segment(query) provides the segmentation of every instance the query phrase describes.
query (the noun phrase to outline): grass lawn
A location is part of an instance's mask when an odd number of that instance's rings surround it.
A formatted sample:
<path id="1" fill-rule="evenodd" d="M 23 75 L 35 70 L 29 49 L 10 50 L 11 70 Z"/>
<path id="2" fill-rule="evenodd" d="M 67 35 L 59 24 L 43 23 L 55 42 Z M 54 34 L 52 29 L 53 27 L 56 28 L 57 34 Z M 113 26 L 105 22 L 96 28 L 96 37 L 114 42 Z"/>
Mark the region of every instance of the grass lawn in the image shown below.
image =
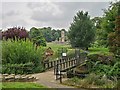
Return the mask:
<path id="1" fill-rule="evenodd" d="M 67 48 L 68 49 L 68 53 L 74 53 L 76 51 L 71 47 L 72 46 L 67 44 L 66 46 L 66 44 L 62 44 L 52 43 L 47 43 L 47 48 L 50 47 L 51 47 L 54 52 L 55 52 L 59 49 L 57 48 Z M 90 47 L 88 51 L 89 51 L 89 54 L 102 54 L 109 55 L 110 53 L 108 48 L 100 47 L 101 48 L 97 48 L 93 47 L 95 48 L 91 47 Z"/>
<path id="2" fill-rule="evenodd" d="M 0 84 L 2 87 L 3 88 L 48 88 L 46 87 L 36 83 L 26 82 L 3 82 L 2 85 Z"/>
<path id="3" fill-rule="evenodd" d="M 51 47 L 54 52 L 54 55 L 50 57 L 49 58 L 50 62 L 52 60 L 56 60 L 54 59 L 58 58 L 58 49 L 63 48 L 65 48 L 69 51 L 67 53 L 75 52 L 73 51 L 75 50 L 70 47 L 72 46 L 67 44 L 63 44 L 53 43 L 55 42 L 51 43 L 52 42 L 48 43 L 47 42 L 47 47 L 44 48 L 48 49 L 46 48 Z"/>
<path id="4" fill-rule="evenodd" d="M 54 52 L 55 52 L 60 48 L 67 48 L 67 49 L 71 48 L 71 45 L 63 44 L 51 43 L 47 43 L 47 48 L 50 47 L 51 47 Z"/>
<path id="5" fill-rule="evenodd" d="M 112 54 L 110 53 L 108 48 L 100 47 L 102 48 L 96 48 L 90 47 L 88 51 L 91 53 L 89 54 L 102 54 L 107 55 Z"/>

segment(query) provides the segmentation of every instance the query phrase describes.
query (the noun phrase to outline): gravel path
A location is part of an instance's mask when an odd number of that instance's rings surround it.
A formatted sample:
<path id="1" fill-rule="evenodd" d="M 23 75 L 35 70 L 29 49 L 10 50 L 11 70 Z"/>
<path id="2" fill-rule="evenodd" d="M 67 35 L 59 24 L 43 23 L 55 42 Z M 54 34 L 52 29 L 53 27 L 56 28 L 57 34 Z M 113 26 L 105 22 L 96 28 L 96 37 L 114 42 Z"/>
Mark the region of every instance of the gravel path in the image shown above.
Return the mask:
<path id="1" fill-rule="evenodd" d="M 41 84 L 42 85 L 47 86 L 49 88 L 75 88 L 73 87 L 60 84 L 59 80 L 57 81 L 55 80 L 55 76 L 53 70 L 52 70 L 45 72 L 31 75 L 34 76 L 38 79 L 36 82 Z"/>

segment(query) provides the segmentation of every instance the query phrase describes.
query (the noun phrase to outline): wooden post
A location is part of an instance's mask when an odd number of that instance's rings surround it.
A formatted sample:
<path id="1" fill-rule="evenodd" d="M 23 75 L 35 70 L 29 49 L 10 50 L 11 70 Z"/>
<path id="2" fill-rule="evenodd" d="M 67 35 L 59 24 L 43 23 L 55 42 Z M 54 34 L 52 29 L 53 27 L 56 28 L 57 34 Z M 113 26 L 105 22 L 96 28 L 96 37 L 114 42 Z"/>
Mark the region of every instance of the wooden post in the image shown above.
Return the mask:
<path id="1" fill-rule="evenodd" d="M 51 69 L 53 66 L 53 61 L 51 61 Z"/>
<path id="2" fill-rule="evenodd" d="M 49 67 L 49 62 L 47 62 L 47 70 Z"/>
<path id="3" fill-rule="evenodd" d="M 56 73 L 56 61 L 54 61 L 54 76 Z"/>
<path id="4" fill-rule="evenodd" d="M 63 68 L 64 70 L 65 68 L 66 63 L 64 59 Z"/>
<path id="5" fill-rule="evenodd" d="M 62 83 L 62 74 L 60 69 L 60 83 Z"/>
<path id="6" fill-rule="evenodd" d="M 58 78 L 58 63 L 56 66 L 56 81 Z"/>
<path id="7" fill-rule="evenodd" d="M 60 63 L 59 66 L 60 64 L 59 70 L 60 74 L 59 72 L 60 76 L 60 83 L 62 83 L 62 73 L 61 72 L 62 68 L 62 64 L 60 59 Z"/>
<path id="8" fill-rule="evenodd" d="M 69 62 L 68 69 L 70 66 L 70 59 Z"/>
<path id="9" fill-rule="evenodd" d="M 59 62 L 60 66 L 60 71 L 62 68 L 62 64 L 61 63 L 62 59 L 60 59 L 60 64 Z"/>
<path id="10" fill-rule="evenodd" d="M 74 59 L 72 59 L 71 62 L 71 66 L 73 66 L 73 63 Z"/>
<path id="11" fill-rule="evenodd" d="M 66 61 L 66 69 L 68 66 L 69 57 Z"/>

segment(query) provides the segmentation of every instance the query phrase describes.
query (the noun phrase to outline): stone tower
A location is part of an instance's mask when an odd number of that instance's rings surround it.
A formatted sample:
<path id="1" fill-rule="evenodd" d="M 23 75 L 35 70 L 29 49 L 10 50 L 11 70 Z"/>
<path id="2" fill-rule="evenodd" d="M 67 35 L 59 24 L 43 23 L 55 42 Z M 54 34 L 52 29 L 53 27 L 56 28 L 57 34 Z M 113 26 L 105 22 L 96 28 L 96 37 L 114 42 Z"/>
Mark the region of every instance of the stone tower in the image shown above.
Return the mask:
<path id="1" fill-rule="evenodd" d="M 65 41 L 65 32 L 63 31 L 61 31 L 61 42 L 64 43 Z"/>

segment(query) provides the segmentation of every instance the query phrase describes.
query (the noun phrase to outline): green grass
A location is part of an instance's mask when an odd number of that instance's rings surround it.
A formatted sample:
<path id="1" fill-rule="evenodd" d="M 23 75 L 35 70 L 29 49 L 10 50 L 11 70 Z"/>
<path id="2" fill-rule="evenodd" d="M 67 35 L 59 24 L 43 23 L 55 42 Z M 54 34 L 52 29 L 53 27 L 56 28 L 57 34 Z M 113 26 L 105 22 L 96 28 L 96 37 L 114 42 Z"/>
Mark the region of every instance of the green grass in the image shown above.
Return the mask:
<path id="1" fill-rule="evenodd" d="M 101 47 L 103 48 L 95 48 L 91 47 L 92 48 L 89 48 L 88 52 L 89 50 L 90 54 L 103 54 L 107 55 L 112 54 L 108 51 L 110 50 L 107 48 Z"/>
<path id="2" fill-rule="evenodd" d="M 59 48 L 67 48 L 68 52 L 67 51 L 67 55 L 72 57 L 75 55 L 73 55 L 75 51 L 76 50 L 72 48 L 71 45 L 65 44 L 49 43 L 47 43 L 47 47 L 44 48 L 46 48 L 51 47 L 54 52 L 54 55 L 50 58 L 52 58 L 52 60 L 56 58 L 57 58 L 57 57 L 56 53 Z M 108 48 L 100 47 L 101 48 L 90 47 L 88 51 L 89 51 L 89 54 L 98 54 L 109 55 L 112 53 L 110 53 Z"/>
<path id="3" fill-rule="evenodd" d="M 2 88 L 48 88 L 46 87 L 36 83 L 26 82 L 4 82 L 3 84 L 2 82 L 2 86 L 1 84 Z"/>
<path id="4" fill-rule="evenodd" d="M 51 43 L 47 43 L 47 49 L 49 47 L 53 48 L 51 49 L 56 52 L 59 48 L 66 48 L 70 49 L 71 47 L 72 46 L 67 44 L 63 44 Z"/>
<path id="5" fill-rule="evenodd" d="M 52 43 L 47 43 L 47 47 L 44 48 L 48 49 L 46 48 L 51 47 L 54 52 L 54 55 L 48 58 L 51 60 L 56 60 L 54 59 L 58 58 L 58 49 L 63 48 L 65 48 L 69 51 L 66 53 L 72 53 L 70 52 L 75 50 L 71 49 L 71 45 L 65 44 Z"/>

